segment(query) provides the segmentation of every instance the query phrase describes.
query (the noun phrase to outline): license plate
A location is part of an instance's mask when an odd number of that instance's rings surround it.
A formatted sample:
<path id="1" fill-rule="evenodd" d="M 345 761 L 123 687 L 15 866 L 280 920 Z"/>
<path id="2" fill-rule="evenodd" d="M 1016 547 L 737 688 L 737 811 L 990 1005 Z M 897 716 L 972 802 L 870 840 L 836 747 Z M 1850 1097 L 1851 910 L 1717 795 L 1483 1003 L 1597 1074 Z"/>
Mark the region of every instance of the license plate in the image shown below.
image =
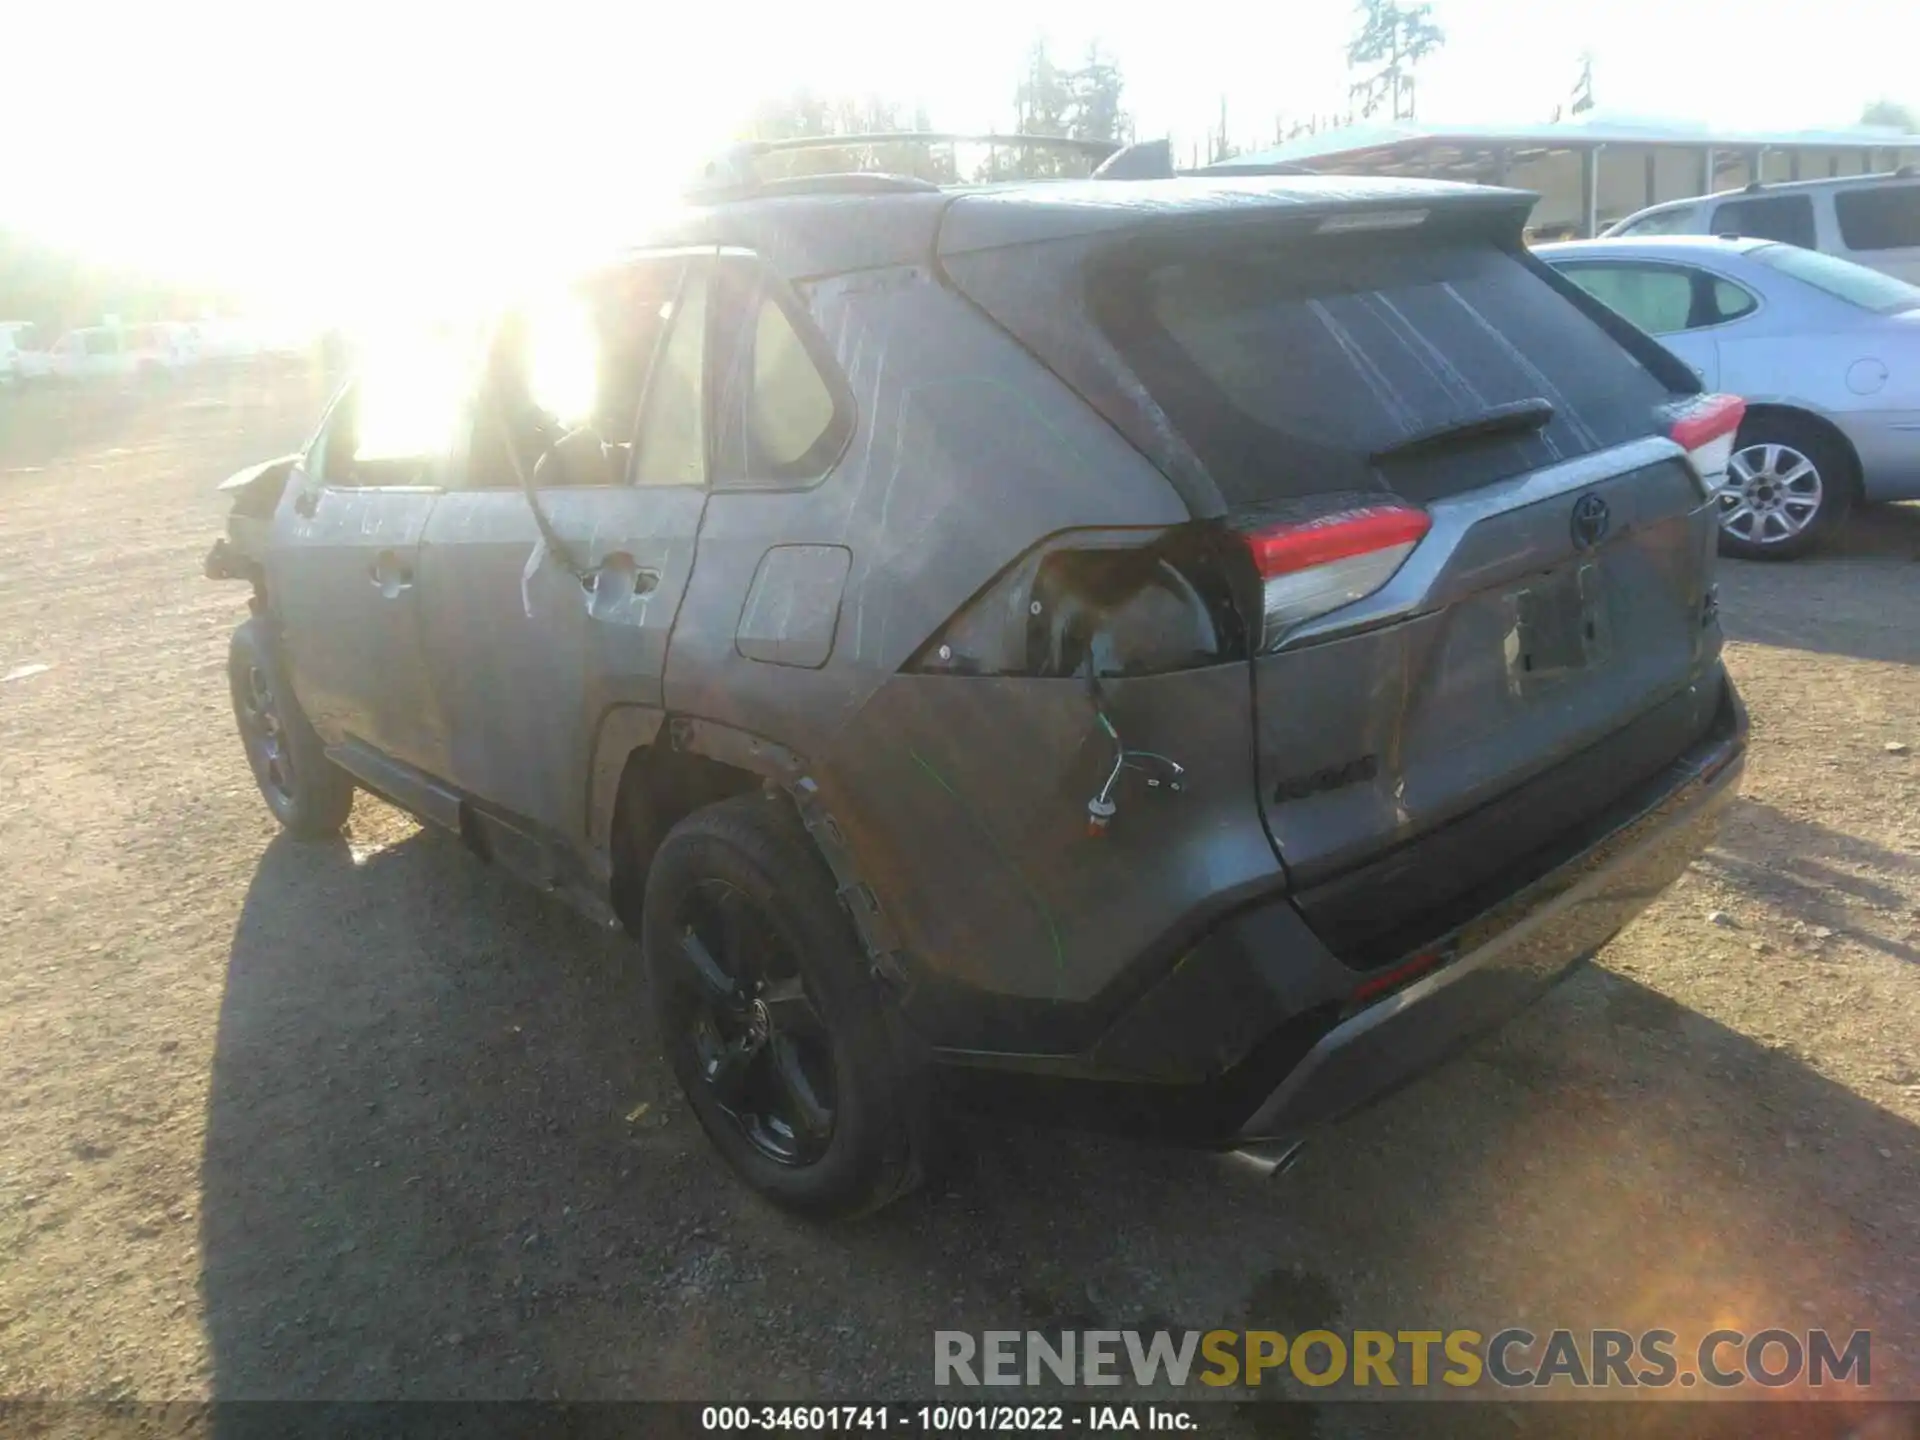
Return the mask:
<path id="1" fill-rule="evenodd" d="M 1507 596 L 1511 624 L 1505 640 L 1509 686 L 1516 693 L 1527 693 L 1603 663 L 1610 650 L 1610 633 L 1603 575 L 1598 564 L 1589 563 L 1551 576 Z"/>

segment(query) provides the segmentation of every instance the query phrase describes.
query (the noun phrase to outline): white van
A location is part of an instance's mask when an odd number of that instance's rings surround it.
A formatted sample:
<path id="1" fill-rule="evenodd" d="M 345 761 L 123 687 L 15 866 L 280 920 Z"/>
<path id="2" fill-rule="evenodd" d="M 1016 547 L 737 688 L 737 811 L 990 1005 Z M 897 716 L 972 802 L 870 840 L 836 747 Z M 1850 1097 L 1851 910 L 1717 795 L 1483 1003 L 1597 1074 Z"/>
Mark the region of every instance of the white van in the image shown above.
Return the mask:
<path id="1" fill-rule="evenodd" d="M 35 348 L 36 325 L 28 321 L 0 321 L 0 385 L 16 384 L 44 373 L 45 353 Z"/>
<path id="2" fill-rule="evenodd" d="M 108 325 L 77 328 L 61 336 L 49 350 L 49 373 L 60 379 L 93 379 L 173 371 L 190 363 L 193 357 L 185 328 L 168 322 L 128 326 Z"/>
<path id="3" fill-rule="evenodd" d="M 1653 206 L 1628 216 L 1605 231 L 1605 238 L 1681 235 L 1734 236 L 1767 239 L 1833 255 L 1920 285 L 1920 171 L 1910 166 L 1893 173 L 1773 184 L 1752 184 L 1743 189 Z"/>

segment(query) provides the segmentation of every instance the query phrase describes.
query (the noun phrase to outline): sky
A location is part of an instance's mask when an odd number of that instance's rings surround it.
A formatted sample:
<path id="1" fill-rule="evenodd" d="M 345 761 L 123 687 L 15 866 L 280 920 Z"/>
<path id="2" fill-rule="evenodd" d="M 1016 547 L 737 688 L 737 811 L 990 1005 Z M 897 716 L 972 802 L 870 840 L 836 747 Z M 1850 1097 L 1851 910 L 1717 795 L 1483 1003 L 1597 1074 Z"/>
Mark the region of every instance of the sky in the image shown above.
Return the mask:
<path id="1" fill-rule="evenodd" d="M 763 98 L 798 87 L 924 103 L 939 128 L 1009 127 L 1023 53 L 1040 32 L 1064 61 L 1097 40 L 1120 65 L 1141 137 L 1172 133 L 1182 155 L 1227 108 L 1229 131 L 1243 146 L 1269 142 L 1277 116 L 1324 114 L 1344 104 L 1351 0 L 1175 7 L 1124 0 L 973 0 L 941 6 L 904 0 L 732 0 L 707 6 L 560 0 L 508 7 L 343 0 L 297 8 L 252 0 L 67 0 L 61 5 L 18 3 L 8 13 L 7 113 L 42 117 L 0 149 L 0 223 L 80 249 L 314 311 L 457 291 L 505 267 L 534 266 L 632 226 Z M 1423 121 L 1540 123 L 1570 92 L 1582 50 L 1591 51 L 1600 107 L 1734 128 L 1794 129 L 1852 123 L 1872 98 L 1920 104 L 1920 5 L 1911 0 L 1824 0 L 1815 26 L 1780 5 L 1722 0 L 1432 0 L 1448 42 L 1419 72 Z"/>

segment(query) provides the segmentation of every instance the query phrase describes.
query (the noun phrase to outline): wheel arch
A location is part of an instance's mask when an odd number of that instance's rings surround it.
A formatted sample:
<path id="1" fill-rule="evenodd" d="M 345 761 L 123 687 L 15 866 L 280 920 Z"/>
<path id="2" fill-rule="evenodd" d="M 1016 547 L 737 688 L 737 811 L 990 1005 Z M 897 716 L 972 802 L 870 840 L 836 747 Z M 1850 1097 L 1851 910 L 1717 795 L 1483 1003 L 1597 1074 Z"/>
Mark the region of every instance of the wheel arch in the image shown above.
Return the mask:
<path id="1" fill-rule="evenodd" d="M 619 707 L 604 719 L 596 744 L 589 801 L 589 840 L 595 851 L 607 858 L 610 900 L 624 926 L 637 935 L 641 900 L 653 855 L 671 828 L 691 813 L 713 803 L 768 785 L 784 787 L 798 778 L 804 768 L 797 755 L 777 743 L 728 726 L 640 706 Z"/>
<path id="2" fill-rule="evenodd" d="M 831 814 L 803 756 L 776 741 L 726 724 L 639 707 L 622 707 L 603 721 L 596 751 L 589 808 L 591 845 L 607 862 L 609 900 L 628 933 L 637 934 L 650 860 L 672 827 L 697 809 L 757 788 L 781 791 L 825 864 L 874 973 L 894 986 L 904 983 L 901 942 L 874 888 L 864 880 L 844 831 Z"/>

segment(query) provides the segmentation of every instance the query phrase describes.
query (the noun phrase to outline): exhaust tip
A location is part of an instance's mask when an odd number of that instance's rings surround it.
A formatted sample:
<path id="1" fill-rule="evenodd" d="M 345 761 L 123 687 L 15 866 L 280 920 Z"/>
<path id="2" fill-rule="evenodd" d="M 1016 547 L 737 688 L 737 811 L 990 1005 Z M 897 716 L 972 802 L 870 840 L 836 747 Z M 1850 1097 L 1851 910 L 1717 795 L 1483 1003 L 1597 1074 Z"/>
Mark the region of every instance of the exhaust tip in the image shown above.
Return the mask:
<path id="1" fill-rule="evenodd" d="M 1254 1170 L 1264 1178 L 1273 1179 L 1284 1175 L 1298 1164 L 1306 1146 L 1303 1139 L 1283 1142 L 1254 1142 L 1238 1148 L 1231 1152 L 1238 1161 Z"/>

